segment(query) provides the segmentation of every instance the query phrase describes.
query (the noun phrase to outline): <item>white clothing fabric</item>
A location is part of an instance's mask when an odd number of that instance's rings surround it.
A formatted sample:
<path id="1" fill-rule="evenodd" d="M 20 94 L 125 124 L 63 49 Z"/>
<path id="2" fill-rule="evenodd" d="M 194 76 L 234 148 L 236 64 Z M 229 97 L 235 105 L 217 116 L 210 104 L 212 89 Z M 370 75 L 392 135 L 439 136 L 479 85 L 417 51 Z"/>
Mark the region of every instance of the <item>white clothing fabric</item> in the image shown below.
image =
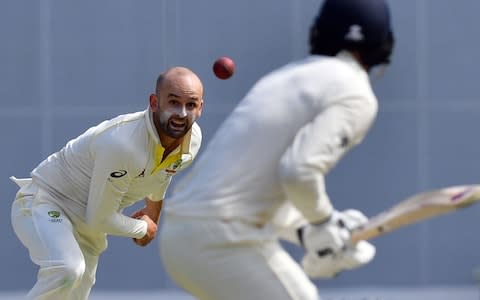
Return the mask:
<path id="1" fill-rule="evenodd" d="M 32 261 L 40 267 L 35 285 L 27 296 L 31 299 L 87 299 L 94 282 L 99 255 L 107 248 L 107 234 L 136 238 L 141 238 L 146 234 L 147 222 L 122 215 L 123 209 L 147 197 L 155 201 L 162 200 L 173 176 L 176 172 L 185 168 L 194 160 L 201 143 L 201 130 L 195 122 L 179 147 L 162 160 L 164 151 L 153 123 L 151 111 L 145 111 L 118 116 L 89 129 L 78 137 L 68 142 L 66 146 L 59 151 L 51 155 L 32 171 L 32 178 L 22 179 L 12 178 L 20 187 L 12 206 L 12 225 L 17 236 L 29 251 Z"/>
<path id="2" fill-rule="evenodd" d="M 31 260 L 40 267 L 37 277 L 37 282 L 27 295 L 26 299 L 47 300 L 83 300 L 88 298 L 91 288 L 94 284 L 99 255 L 98 251 L 100 246 L 106 248 L 105 235 L 94 231 L 87 227 L 79 224 L 75 226 L 58 205 L 53 202 L 50 195 L 38 188 L 30 179 L 20 181 L 16 181 L 21 187 L 12 206 L 12 226 L 19 239 L 28 250 Z"/>
<path id="3" fill-rule="evenodd" d="M 162 260 L 172 278 L 181 286 L 198 298 L 211 300 L 234 299 L 316 299 L 318 294 L 311 292 L 313 284 L 289 255 L 280 248 L 274 227 L 279 227 L 289 240 L 294 240 L 295 230 L 302 224 L 322 220 L 334 210 L 325 189 L 324 177 L 345 153 L 362 140 L 376 117 L 377 101 L 372 91 L 367 73 L 349 53 L 341 52 L 337 57 L 313 56 L 284 66 L 259 80 L 223 123 L 187 175 L 176 185 L 172 197 L 166 200 L 164 224 L 160 229 L 160 248 Z M 275 217 L 280 206 L 285 219 Z M 290 289 L 296 285 L 304 294 Z M 170 221 L 177 218 L 185 221 Z M 222 220 L 230 224 L 222 224 Z"/>
<path id="4" fill-rule="evenodd" d="M 123 209 L 148 196 L 152 200 L 162 200 L 173 174 L 189 165 L 197 154 L 201 141 L 201 131 L 196 122 L 182 145 L 169 155 L 162 164 L 160 169 L 156 158 L 164 152 L 159 153 L 160 140 L 153 124 L 149 110 L 140 112 L 118 116 L 89 129 L 83 134 L 67 143 L 60 151 L 51 155 L 32 171 L 32 177 L 35 182 L 53 196 L 52 200 L 68 214 L 76 216 L 90 226 L 107 234 L 136 238 L 142 238 L 146 232 L 146 222 L 125 216 L 121 213 Z"/>
<path id="5" fill-rule="evenodd" d="M 264 223 L 270 219 L 276 208 L 289 198 L 309 221 L 315 222 L 324 218 L 333 210 L 324 186 L 324 177 L 343 155 L 362 140 L 373 122 L 377 112 L 377 101 L 372 91 L 367 73 L 349 53 L 343 52 L 336 57 L 314 56 L 290 64 L 263 77 L 251 90 L 220 127 L 184 180 L 179 182 L 166 208 L 170 213 L 187 216 L 218 216 L 226 218 L 239 218 L 250 221 Z"/>
<path id="6" fill-rule="evenodd" d="M 182 287 L 193 294 L 198 300 L 261 300 L 265 299 L 286 300 L 320 300 L 318 292 L 316 288 L 293 258 L 286 252 L 272 234 L 272 228 L 264 227 L 260 229 L 251 224 L 233 220 L 229 222 L 216 219 L 203 219 L 164 215 L 160 248 L 164 266 L 171 277 Z"/>

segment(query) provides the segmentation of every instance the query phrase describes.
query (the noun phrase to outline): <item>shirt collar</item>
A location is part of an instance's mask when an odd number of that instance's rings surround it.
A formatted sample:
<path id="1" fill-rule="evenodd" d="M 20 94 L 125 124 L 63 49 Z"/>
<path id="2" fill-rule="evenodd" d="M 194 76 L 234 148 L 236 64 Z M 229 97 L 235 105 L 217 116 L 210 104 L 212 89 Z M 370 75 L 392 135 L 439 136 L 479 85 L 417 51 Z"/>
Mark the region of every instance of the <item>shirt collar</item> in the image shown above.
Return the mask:
<path id="1" fill-rule="evenodd" d="M 350 52 L 346 50 L 341 50 L 336 56 L 343 61 L 353 66 L 358 69 L 362 70 L 362 71 L 366 72 L 364 68 L 356 58 Z"/>

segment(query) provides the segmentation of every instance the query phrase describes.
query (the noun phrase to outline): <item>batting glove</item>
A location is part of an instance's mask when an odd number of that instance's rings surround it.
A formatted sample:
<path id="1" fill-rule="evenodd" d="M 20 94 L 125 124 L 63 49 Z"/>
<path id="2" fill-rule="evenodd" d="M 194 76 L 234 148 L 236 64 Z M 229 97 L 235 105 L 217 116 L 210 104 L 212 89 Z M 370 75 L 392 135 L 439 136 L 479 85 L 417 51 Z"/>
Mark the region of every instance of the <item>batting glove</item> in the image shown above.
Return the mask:
<path id="1" fill-rule="evenodd" d="M 301 263 L 303 268 L 308 276 L 312 278 L 332 278 L 342 271 L 357 268 L 370 262 L 375 255 L 375 247 L 371 244 L 365 241 L 361 241 L 355 244 L 350 242 L 351 232 L 354 229 L 366 223 L 369 220 L 359 210 L 347 210 L 342 212 L 335 211 L 328 219 L 320 224 L 311 224 L 303 227 L 298 231 L 299 239 L 306 251 Z"/>

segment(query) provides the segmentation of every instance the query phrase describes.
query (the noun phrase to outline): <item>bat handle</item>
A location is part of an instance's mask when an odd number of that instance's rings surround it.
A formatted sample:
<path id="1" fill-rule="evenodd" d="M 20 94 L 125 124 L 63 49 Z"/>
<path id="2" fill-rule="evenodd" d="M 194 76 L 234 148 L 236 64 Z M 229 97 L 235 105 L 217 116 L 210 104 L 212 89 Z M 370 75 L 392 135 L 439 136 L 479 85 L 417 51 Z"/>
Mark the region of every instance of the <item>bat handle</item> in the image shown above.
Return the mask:
<path id="1" fill-rule="evenodd" d="M 370 226 L 366 227 L 364 226 L 360 226 L 352 231 L 350 241 L 354 244 L 360 242 L 358 241 L 366 240 L 364 241 L 370 240 L 388 231 L 382 226 Z"/>

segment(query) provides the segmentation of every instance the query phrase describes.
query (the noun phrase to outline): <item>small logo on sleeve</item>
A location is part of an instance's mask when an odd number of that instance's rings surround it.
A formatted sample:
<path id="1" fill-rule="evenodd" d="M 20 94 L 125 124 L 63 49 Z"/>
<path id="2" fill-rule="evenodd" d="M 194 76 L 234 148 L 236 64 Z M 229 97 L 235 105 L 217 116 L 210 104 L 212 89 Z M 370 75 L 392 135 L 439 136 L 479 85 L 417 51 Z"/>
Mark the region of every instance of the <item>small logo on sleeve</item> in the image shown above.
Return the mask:
<path id="1" fill-rule="evenodd" d="M 116 178 L 120 178 L 127 174 L 127 171 L 125 170 L 119 170 L 117 171 L 111 172 L 110 175 L 111 177 Z"/>

